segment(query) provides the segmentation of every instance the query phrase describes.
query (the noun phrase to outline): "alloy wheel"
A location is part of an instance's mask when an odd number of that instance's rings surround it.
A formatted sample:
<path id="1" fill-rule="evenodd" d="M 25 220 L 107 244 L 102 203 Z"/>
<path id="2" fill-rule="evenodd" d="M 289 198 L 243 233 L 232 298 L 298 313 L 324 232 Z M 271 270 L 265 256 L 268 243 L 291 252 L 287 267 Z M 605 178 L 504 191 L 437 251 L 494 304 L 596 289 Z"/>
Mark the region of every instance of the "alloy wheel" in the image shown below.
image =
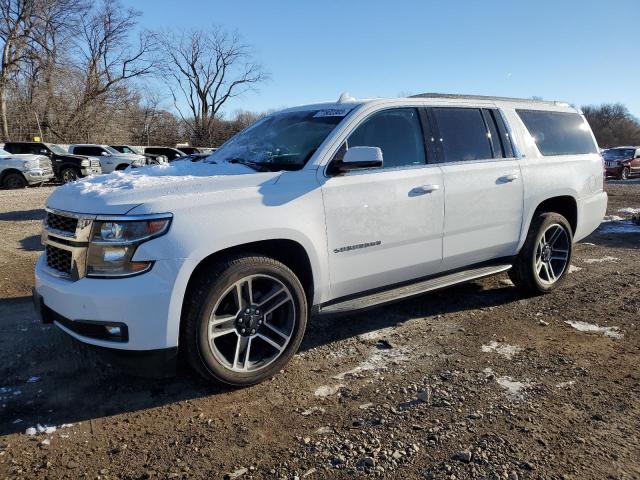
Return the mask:
<path id="1" fill-rule="evenodd" d="M 545 230 L 537 243 L 535 257 L 535 270 L 539 281 L 545 285 L 550 285 L 556 282 L 562 275 L 566 269 L 568 264 L 570 252 L 570 242 L 568 233 L 562 225 L 556 223 L 551 225 Z"/>
<path id="2" fill-rule="evenodd" d="M 284 283 L 270 275 L 256 274 L 241 278 L 226 290 L 217 301 L 210 316 L 207 327 L 208 343 L 211 352 L 221 365 L 233 372 L 254 372 L 263 369 L 272 363 L 284 352 L 294 332 L 296 321 L 295 305 L 291 291 Z"/>

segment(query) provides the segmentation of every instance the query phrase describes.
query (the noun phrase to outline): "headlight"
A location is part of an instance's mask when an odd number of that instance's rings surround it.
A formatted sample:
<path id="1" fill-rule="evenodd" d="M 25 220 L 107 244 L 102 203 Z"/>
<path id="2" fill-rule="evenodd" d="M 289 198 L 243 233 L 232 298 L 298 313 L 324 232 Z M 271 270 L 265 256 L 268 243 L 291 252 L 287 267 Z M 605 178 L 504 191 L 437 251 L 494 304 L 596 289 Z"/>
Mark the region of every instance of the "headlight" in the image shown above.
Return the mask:
<path id="1" fill-rule="evenodd" d="M 135 275 L 149 270 L 153 266 L 153 261 L 133 261 L 132 259 L 138 246 L 147 241 L 162 235 L 168 231 L 171 221 L 171 214 L 164 215 L 154 215 L 147 219 L 142 219 L 138 217 L 134 220 L 129 220 L 124 217 L 111 219 L 99 220 L 94 223 L 92 234 L 87 256 L 87 277 L 118 277 Z"/>
<path id="2" fill-rule="evenodd" d="M 81 166 L 84 167 L 88 167 L 90 166 L 90 162 L 87 158 L 87 160 L 81 160 Z"/>

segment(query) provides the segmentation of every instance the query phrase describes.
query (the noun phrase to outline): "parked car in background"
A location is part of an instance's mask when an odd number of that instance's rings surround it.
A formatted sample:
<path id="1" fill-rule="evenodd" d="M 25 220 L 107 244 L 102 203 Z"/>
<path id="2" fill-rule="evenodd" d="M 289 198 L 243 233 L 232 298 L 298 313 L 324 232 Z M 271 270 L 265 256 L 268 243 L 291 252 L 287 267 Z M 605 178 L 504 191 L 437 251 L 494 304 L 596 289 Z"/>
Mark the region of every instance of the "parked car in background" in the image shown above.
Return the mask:
<path id="1" fill-rule="evenodd" d="M 102 170 L 99 158 L 95 157 L 76 155 L 68 153 L 65 149 L 58 145 L 50 143 L 40 142 L 6 142 L 4 148 L 5 150 L 14 154 L 25 154 L 44 155 L 48 157 L 51 161 L 55 177 L 61 182 L 66 183 L 87 176 L 101 174 Z"/>
<path id="2" fill-rule="evenodd" d="M 54 178 L 54 172 L 49 158 L 43 155 L 23 154 L 12 154 L 0 148 L 0 187 L 8 189 L 18 189 L 33 185 L 41 184 Z"/>
<path id="3" fill-rule="evenodd" d="M 144 153 L 147 154 L 160 155 L 164 155 L 168 160 L 170 162 L 180 158 L 186 154 L 175 148 L 170 147 L 152 146 L 144 147 Z"/>
<path id="4" fill-rule="evenodd" d="M 632 176 L 640 173 L 640 147 L 632 146 L 618 147 L 603 150 L 602 154 L 605 164 L 606 177 L 614 177 L 625 180 Z"/>
<path id="5" fill-rule="evenodd" d="M 189 146 L 176 146 L 176 149 L 182 152 L 186 155 L 196 154 L 201 153 L 203 153 L 201 149 L 197 147 Z"/>
<path id="6" fill-rule="evenodd" d="M 155 164 L 168 163 L 167 156 L 149 153 L 142 154 L 147 158 L 147 164 Z M 121 153 L 128 154 L 141 154 L 131 146 L 125 145 L 111 145 L 111 147 Z"/>
<path id="7" fill-rule="evenodd" d="M 163 176 L 144 176 L 135 171 L 123 181 L 126 195 L 113 190 L 89 197 L 73 184 L 55 190 L 47 201 L 47 214 L 42 239 L 47 248 L 36 264 L 34 301 L 43 318 L 84 343 L 124 351 L 139 363 L 143 355 L 175 364 L 178 348 L 201 376 L 239 386 L 253 384 L 276 374 L 299 349 L 311 312 L 337 314 L 372 307 L 506 271 L 517 288 L 530 295 L 550 292 L 562 284 L 571 263 L 573 245 L 597 229 L 607 209 L 602 160 L 593 135 L 582 113 L 565 103 L 505 98 L 424 94 L 413 98 L 357 100 L 302 106 L 268 115 L 227 142 L 204 162 L 192 165 L 169 166 Z"/>
<path id="8" fill-rule="evenodd" d="M 144 155 L 136 154 L 127 154 L 121 153 L 107 145 L 87 144 L 74 144 L 69 147 L 69 152 L 73 154 L 87 156 L 93 156 L 99 158 L 103 173 L 110 173 L 116 170 L 123 170 L 130 166 L 135 167 L 141 167 L 146 165 L 146 159 Z"/>

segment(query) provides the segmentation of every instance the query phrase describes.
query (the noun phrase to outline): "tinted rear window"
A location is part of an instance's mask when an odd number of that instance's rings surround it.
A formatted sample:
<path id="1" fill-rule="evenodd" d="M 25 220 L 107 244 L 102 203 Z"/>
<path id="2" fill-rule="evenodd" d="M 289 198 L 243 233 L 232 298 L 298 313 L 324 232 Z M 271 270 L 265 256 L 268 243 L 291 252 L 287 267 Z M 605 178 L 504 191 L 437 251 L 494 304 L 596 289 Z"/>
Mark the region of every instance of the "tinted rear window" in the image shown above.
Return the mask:
<path id="1" fill-rule="evenodd" d="M 531 110 L 517 110 L 517 112 L 535 141 L 541 154 L 547 156 L 598 153 L 597 147 L 593 139 L 588 125 L 581 115 L 575 113 L 555 112 Z"/>
<path id="2" fill-rule="evenodd" d="M 633 158 L 635 154 L 635 149 L 609 149 L 602 152 L 603 157 L 608 160 Z"/>
<path id="3" fill-rule="evenodd" d="M 445 108 L 432 108 L 440 136 L 440 141 L 445 162 L 469 161 L 493 158 L 492 148 L 489 138 L 489 134 L 480 109 L 466 108 Z"/>

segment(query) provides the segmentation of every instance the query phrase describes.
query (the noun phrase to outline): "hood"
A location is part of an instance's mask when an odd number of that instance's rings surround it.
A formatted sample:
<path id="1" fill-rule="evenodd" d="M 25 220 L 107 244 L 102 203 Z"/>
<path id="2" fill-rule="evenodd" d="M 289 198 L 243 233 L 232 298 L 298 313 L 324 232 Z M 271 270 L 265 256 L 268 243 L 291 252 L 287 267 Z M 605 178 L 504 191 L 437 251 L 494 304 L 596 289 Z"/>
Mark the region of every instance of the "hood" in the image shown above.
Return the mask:
<path id="1" fill-rule="evenodd" d="M 116 171 L 110 174 L 89 177 L 57 187 L 47 201 L 46 207 L 78 213 L 99 214 L 125 214 L 140 204 L 161 201 L 165 204 L 191 196 L 216 193 L 242 189 L 258 188 L 266 184 L 274 183 L 281 172 L 257 172 L 246 166 L 235 164 L 219 164 L 190 161 L 186 160 L 123 171 Z"/>

